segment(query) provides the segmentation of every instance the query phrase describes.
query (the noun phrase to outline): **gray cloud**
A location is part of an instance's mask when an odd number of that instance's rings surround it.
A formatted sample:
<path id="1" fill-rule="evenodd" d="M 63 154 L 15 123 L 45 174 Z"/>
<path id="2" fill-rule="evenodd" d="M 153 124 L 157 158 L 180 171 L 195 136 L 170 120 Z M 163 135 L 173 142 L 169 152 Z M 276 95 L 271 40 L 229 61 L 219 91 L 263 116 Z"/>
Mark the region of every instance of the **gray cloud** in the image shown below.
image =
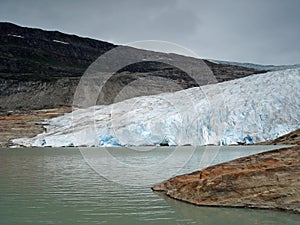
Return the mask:
<path id="1" fill-rule="evenodd" d="M 48 1 L 44 0 L 28 0 L 24 1 L 10 0 L 1 0 L 0 5 L 0 20 L 13 22 L 24 26 L 37 27 L 50 30 L 59 30 L 63 32 L 76 34 L 113 42 L 119 44 L 123 44 L 136 41 L 153 39 L 173 42 L 193 50 L 201 57 L 209 58 L 270 64 L 287 64 L 300 63 L 300 25 L 300 1 L 294 0 L 225 0 L 213 0 L 209 1 L 193 0 L 188 1 L 182 0 L 173 1 L 169 0 L 162 1 L 158 0 L 136 0 L 118 1 L 114 0 L 106 1 L 87 0 L 83 1 L 75 0 Z"/>

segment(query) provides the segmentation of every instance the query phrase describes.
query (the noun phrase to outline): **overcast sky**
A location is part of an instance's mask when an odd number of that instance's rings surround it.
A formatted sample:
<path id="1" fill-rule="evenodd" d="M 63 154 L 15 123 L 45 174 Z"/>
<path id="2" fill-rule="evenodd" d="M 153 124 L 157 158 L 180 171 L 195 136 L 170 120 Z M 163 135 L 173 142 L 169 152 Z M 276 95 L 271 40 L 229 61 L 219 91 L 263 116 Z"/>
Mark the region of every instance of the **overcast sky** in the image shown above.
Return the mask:
<path id="1" fill-rule="evenodd" d="M 64 32 L 120 44 L 144 40 L 159 40 L 172 42 L 192 50 L 198 55 L 203 58 L 270 64 L 291 64 L 300 63 L 300 0 L 294 0 L 172 0 L 97 0 L 20 0 L 0 0 L 0 20 L 12 22 L 20 25 Z"/>

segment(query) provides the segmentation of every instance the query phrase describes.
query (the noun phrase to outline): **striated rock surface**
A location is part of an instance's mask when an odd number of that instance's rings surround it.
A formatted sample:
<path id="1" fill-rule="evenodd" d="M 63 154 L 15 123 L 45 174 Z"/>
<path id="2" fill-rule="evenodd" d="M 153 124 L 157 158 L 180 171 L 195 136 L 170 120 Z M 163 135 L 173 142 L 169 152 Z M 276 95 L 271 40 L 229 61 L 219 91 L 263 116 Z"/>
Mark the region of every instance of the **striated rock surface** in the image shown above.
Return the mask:
<path id="1" fill-rule="evenodd" d="M 190 174 L 180 175 L 152 187 L 153 191 L 162 191 L 172 198 L 197 205 L 212 206 L 221 206 L 240 207 L 261 208 L 289 210 L 300 213 L 300 146 L 293 146 L 249 156 L 209 167 L 201 171 L 197 171 Z"/>

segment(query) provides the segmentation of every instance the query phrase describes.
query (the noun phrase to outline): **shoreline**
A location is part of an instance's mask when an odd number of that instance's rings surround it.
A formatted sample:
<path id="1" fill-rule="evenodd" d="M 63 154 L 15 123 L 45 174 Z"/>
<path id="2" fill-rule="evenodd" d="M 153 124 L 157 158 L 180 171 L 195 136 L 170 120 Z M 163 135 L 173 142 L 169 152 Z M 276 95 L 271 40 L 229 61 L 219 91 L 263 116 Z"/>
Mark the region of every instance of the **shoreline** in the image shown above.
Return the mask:
<path id="1" fill-rule="evenodd" d="M 61 108 L 24 111 L 4 112 L 0 112 L 0 138 L 0 150 L 4 149 L 8 150 L 13 149 L 26 149 L 30 148 L 39 150 L 44 149 L 50 149 L 57 150 L 57 147 L 36 147 L 12 146 L 10 140 L 12 139 L 24 137 L 32 137 L 43 132 L 45 123 L 45 120 L 59 116 L 72 111 L 72 107 L 59 107 Z M 265 152 L 227 162 L 209 167 L 206 169 L 217 167 L 224 164 L 229 164 L 236 161 L 243 160 L 247 158 L 256 157 L 258 161 L 264 159 L 263 154 L 271 154 L 282 149 L 291 149 L 296 148 L 300 152 L 300 129 L 280 137 L 272 141 L 257 143 L 249 145 L 232 145 L 229 147 L 234 147 L 241 148 L 249 146 L 256 147 L 254 146 L 271 145 L 276 145 L 282 148 Z M 285 208 L 253 205 L 251 202 L 246 204 L 240 203 L 229 204 L 232 200 L 229 195 L 227 202 L 219 203 L 202 204 L 190 199 L 186 199 L 181 196 L 181 191 L 176 189 L 164 189 L 160 190 L 157 185 L 151 188 L 155 191 L 159 191 L 165 193 L 167 196 L 177 200 L 196 205 L 203 205 L 208 206 L 246 208 L 253 208 L 274 209 L 278 210 L 291 211 L 295 213 L 300 213 L 300 205 L 296 210 Z M 144 148 L 142 147 L 159 148 L 195 147 L 199 146 L 124 146 L 122 147 Z M 104 146 L 100 147 L 74 146 L 66 146 L 58 148 L 71 149 L 69 150 L 84 148 L 119 148 L 115 146 L 108 147 Z M 181 175 L 170 179 L 167 182 L 174 179 L 180 178 L 186 178 L 191 175 L 201 171 L 197 171 L 193 173 Z M 177 185 L 190 185 L 183 179 Z M 284 162 L 286 157 L 283 155 L 276 160 Z M 215 145 L 205 145 L 204 147 L 222 147 Z M 247 184 L 248 180 L 240 182 Z M 196 179 L 192 182 L 201 182 Z M 225 176 L 227 174 L 218 174 L 221 176 Z M 236 164 L 237 168 L 242 164 Z M 299 185 L 300 183 L 300 171 L 299 173 Z M 235 179 L 227 179 L 231 182 Z M 207 180 L 213 179 L 208 176 Z M 259 171 L 262 173 L 267 173 L 264 171 Z M 288 176 L 292 176 L 292 174 L 287 174 Z M 243 176 L 236 174 L 238 177 Z M 300 201 L 300 192 L 299 195 L 299 203 Z M 298 168 L 300 164 L 298 161 Z M 300 184 L 298 188 L 300 191 Z M 165 183 L 164 181 L 161 185 Z"/>

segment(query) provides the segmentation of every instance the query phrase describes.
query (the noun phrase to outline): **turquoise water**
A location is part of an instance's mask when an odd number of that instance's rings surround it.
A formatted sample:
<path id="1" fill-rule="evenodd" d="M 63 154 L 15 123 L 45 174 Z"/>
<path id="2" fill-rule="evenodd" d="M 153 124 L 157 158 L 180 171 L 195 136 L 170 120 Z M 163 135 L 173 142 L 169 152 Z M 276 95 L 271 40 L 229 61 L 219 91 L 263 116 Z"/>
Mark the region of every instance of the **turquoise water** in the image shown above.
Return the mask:
<path id="1" fill-rule="evenodd" d="M 81 154 L 80 150 L 73 148 L 47 148 L 43 149 L 0 149 L 0 225 L 30 224 L 62 224 L 66 225 L 87 224 L 131 224 L 201 224 L 205 225 L 232 224 L 269 224 L 280 225 L 299 224 L 300 216 L 292 213 L 276 211 L 247 209 L 203 207 L 198 207 L 170 199 L 161 194 L 153 193 L 150 188 L 151 180 L 147 186 L 135 186 L 135 179 L 139 180 L 144 171 L 136 172 L 136 176 L 122 174 L 123 178 L 129 177 L 132 181 L 132 186 L 114 182 L 99 175 L 101 172 L 93 170 Z M 178 168 L 177 173 L 190 172 L 200 168 L 199 162 L 207 160 L 216 163 L 255 153 L 275 146 L 256 146 L 252 147 L 224 147 L 215 152 L 215 147 L 209 147 L 215 160 L 204 158 L 204 147 L 198 147 L 193 154 L 192 158 L 182 168 Z M 160 161 L 174 152 L 174 148 L 163 147 L 150 151 L 146 148 L 133 151 L 121 148 L 108 149 L 112 156 L 121 161 L 141 167 L 141 165 L 147 166 Z M 180 160 L 188 147 L 182 148 L 182 153 L 175 156 Z M 166 164 L 166 173 L 173 168 L 168 168 L 176 164 Z"/>

